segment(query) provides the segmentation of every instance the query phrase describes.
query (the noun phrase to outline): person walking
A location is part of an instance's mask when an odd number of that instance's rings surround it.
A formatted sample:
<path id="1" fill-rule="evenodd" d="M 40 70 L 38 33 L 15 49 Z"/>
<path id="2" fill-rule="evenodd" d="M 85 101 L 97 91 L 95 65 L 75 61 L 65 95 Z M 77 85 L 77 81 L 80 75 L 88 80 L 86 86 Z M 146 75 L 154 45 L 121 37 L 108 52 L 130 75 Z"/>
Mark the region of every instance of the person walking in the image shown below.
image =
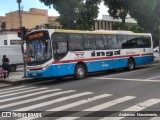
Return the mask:
<path id="1" fill-rule="evenodd" d="M 2 69 L 6 71 L 7 71 L 7 76 L 6 75 L 5 73 L 4 78 L 10 76 L 9 75 L 10 69 L 9 61 L 10 62 L 9 58 L 6 57 L 6 55 L 3 55 L 2 62 Z"/>

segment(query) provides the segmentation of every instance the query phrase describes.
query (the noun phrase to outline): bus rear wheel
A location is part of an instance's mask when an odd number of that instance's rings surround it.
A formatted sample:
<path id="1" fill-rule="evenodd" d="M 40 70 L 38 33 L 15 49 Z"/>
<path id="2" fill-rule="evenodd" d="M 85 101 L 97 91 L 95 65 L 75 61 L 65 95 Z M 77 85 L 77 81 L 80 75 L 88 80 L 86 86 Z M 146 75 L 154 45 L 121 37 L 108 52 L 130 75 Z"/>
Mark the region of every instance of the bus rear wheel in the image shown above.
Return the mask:
<path id="1" fill-rule="evenodd" d="M 85 69 L 84 65 L 80 64 L 78 64 L 75 69 L 75 78 L 79 80 L 85 78 L 85 77 L 87 73 L 86 72 L 86 67 Z"/>
<path id="2" fill-rule="evenodd" d="M 128 70 L 131 71 L 135 69 L 135 64 L 134 59 L 129 59 L 128 62 Z"/>

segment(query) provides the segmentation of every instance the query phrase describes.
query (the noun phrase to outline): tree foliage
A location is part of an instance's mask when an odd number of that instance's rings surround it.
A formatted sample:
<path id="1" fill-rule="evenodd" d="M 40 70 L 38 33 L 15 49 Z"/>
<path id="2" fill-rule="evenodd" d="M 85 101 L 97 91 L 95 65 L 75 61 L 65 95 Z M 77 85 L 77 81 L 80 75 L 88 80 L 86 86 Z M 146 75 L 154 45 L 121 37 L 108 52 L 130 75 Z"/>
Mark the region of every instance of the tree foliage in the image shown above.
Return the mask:
<path id="1" fill-rule="evenodd" d="M 119 18 L 123 19 L 123 17 L 121 17 L 121 12 L 119 15 L 119 11 L 123 11 L 122 12 L 122 13 L 125 17 L 126 13 L 127 13 L 133 18 L 137 21 L 138 25 L 144 28 L 144 32 L 151 32 L 152 34 L 159 35 L 160 27 L 160 15 L 159 17 L 160 12 L 159 8 L 160 4 L 160 1 L 158 0 L 104 0 L 105 4 L 106 5 L 107 5 L 109 9 L 109 13 L 112 17 L 116 18 L 120 17 Z"/>
<path id="2" fill-rule="evenodd" d="M 111 17 L 112 15 L 113 18 L 120 19 L 118 18 L 122 19 L 121 29 L 123 29 L 125 22 L 126 17 L 128 13 L 128 7 L 126 3 L 126 0 L 104 0 L 104 4 L 110 9 L 108 11 Z"/>
<path id="3" fill-rule="evenodd" d="M 98 15 L 98 4 L 99 4 L 101 0 L 86 0 L 85 2 L 82 0 L 39 0 L 42 2 L 46 5 L 50 7 L 52 6 L 59 12 L 60 16 L 58 20 L 61 24 L 62 24 L 63 28 L 68 29 L 91 29 L 91 28 L 94 23 L 94 19 L 96 19 Z"/>

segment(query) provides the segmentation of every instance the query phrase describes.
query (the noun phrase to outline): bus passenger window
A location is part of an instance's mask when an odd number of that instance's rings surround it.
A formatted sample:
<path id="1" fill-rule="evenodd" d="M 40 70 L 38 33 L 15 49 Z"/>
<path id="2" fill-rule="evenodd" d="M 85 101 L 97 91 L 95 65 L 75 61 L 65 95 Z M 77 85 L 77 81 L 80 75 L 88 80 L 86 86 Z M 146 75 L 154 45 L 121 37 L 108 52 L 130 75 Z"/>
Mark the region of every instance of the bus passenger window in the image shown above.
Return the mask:
<path id="1" fill-rule="evenodd" d="M 110 49 L 107 37 L 107 35 L 102 35 L 102 37 L 104 41 L 104 45 L 105 49 Z"/>
<path id="2" fill-rule="evenodd" d="M 111 49 L 118 49 L 119 47 L 119 43 L 116 38 L 116 36 L 112 35 L 107 35 L 106 37 L 108 45 L 108 48 Z"/>
<path id="3" fill-rule="evenodd" d="M 151 46 L 151 40 L 149 36 L 145 36 L 147 37 L 144 37 L 145 46 L 146 48 L 150 48 Z"/>
<path id="4" fill-rule="evenodd" d="M 96 48 L 99 49 L 104 49 L 105 48 L 103 40 L 101 36 L 102 35 L 95 35 L 96 41 Z"/>
<path id="5" fill-rule="evenodd" d="M 83 46 L 83 36 L 80 34 L 69 34 L 69 50 L 75 51 L 78 50 L 76 51 L 80 50 L 83 50 L 84 49 Z"/>
<path id="6" fill-rule="evenodd" d="M 120 48 L 125 49 L 125 43 L 127 42 L 128 38 L 128 36 L 126 35 L 118 35 L 119 44 Z"/>
<path id="7" fill-rule="evenodd" d="M 66 34 L 60 33 L 56 33 L 52 35 L 52 40 L 54 44 L 55 41 L 57 45 L 57 49 L 56 47 L 52 47 L 53 49 L 54 58 L 55 60 L 59 60 L 63 58 L 64 56 L 65 58 L 65 54 L 66 55 L 68 51 L 66 50 L 68 50 L 67 45 L 68 43 Z"/>
<path id="8" fill-rule="evenodd" d="M 84 41 L 84 45 L 85 49 L 93 50 L 96 49 L 95 40 L 94 35 L 85 35 Z"/>

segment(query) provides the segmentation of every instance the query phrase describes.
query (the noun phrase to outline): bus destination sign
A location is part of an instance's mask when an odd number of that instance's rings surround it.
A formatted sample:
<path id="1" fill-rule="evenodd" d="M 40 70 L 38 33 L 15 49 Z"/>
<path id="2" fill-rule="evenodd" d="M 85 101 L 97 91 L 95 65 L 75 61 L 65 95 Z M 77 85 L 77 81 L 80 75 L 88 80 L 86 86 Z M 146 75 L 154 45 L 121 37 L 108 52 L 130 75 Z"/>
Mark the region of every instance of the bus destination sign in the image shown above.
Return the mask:
<path id="1" fill-rule="evenodd" d="M 31 34 L 27 36 L 28 40 L 36 39 L 37 38 L 45 36 L 44 35 L 44 33 L 43 32 L 39 32 L 37 33 Z"/>

